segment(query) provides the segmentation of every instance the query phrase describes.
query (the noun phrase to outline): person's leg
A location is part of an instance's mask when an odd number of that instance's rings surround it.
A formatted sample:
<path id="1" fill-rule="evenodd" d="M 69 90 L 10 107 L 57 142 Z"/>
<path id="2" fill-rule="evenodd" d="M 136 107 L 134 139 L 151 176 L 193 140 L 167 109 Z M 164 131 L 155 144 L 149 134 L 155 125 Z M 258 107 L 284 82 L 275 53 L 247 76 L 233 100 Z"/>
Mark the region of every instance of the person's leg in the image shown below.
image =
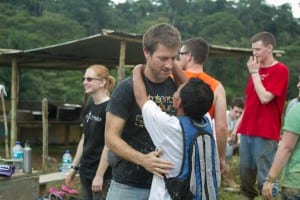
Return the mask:
<path id="1" fill-rule="evenodd" d="M 234 148 L 233 151 L 233 155 L 235 155 L 239 156 L 239 144 L 234 144 L 233 147 Z"/>
<path id="2" fill-rule="evenodd" d="M 226 163 L 224 172 L 222 174 L 222 180 L 221 178 L 222 183 L 221 185 L 225 188 L 223 189 L 234 191 L 238 191 L 239 187 L 239 186 L 234 180 L 234 169 L 232 165 L 233 164 L 232 161 L 233 158 L 232 153 L 233 147 L 231 147 L 227 142 L 226 153 Z"/>
<path id="3" fill-rule="evenodd" d="M 229 160 L 231 160 L 233 155 L 234 146 L 229 144 L 228 142 L 226 145 L 226 161 Z"/>
<path id="4" fill-rule="evenodd" d="M 92 182 L 91 180 L 87 179 L 83 176 L 80 176 L 81 188 L 81 200 L 92 200 L 93 197 L 91 188 Z"/>
<path id="5" fill-rule="evenodd" d="M 272 164 L 278 145 L 276 141 L 264 139 L 263 138 L 255 137 L 254 140 L 255 152 L 255 156 L 257 165 L 258 179 L 258 188 L 261 194 L 262 187 L 266 177 Z M 274 185 L 273 192 L 273 196 L 277 198 L 279 190 L 279 185 L 277 180 Z"/>
<path id="6" fill-rule="evenodd" d="M 93 192 L 93 200 L 105 200 L 107 195 L 108 190 L 110 185 L 111 180 L 109 179 L 108 179 L 104 180 L 104 181 L 102 189 L 102 192 Z"/>
<path id="7" fill-rule="evenodd" d="M 107 198 L 105 199 L 110 200 L 119 200 L 117 199 L 128 200 L 138 199 L 141 200 L 148 200 L 148 198 L 150 193 L 150 189 L 139 188 L 130 186 L 116 182 L 117 181 L 112 180 L 108 191 Z"/>
<path id="8" fill-rule="evenodd" d="M 258 195 L 258 192 L 255 184 L 256 182 L 257 169 L 256 166 L 253 149 L 256 148 L 253 143 L 253 138 L 245 135 L 241 135 L 240 138 L 240 150 L 239 148 L 240 156 L 240 162 L 239 167 L 241 184 L 240 187 L 241 196 L 245 199 L 254 199 L 254 197 Z"/>

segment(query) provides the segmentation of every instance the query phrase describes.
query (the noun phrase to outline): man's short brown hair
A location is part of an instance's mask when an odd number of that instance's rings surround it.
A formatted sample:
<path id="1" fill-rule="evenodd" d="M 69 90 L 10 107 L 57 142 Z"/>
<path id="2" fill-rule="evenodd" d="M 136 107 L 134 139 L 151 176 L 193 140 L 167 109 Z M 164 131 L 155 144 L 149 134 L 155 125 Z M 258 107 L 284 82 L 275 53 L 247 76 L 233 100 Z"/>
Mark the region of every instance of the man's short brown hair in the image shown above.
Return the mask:
<path id="1" fill-rule="evenodd" d="M 274 35 L 272 33 L 268 32 L 262 32 L 255 34 L 251 39 L 251 41 L 252 43 L 260 41 L 262 41 L 265 46 L 269 45 L 270 43 L 273 47 L 274 50 L 276 46 L 276 41 Z"/>
<path id="2" fill-rule="evenodd" d="M 150 27 L 144 34 L 143 37 L 143 48 L 149 52 L 152 55 L 157 48 L 159 43 L 160 44 L 171 49 L 179 49 L 181 45 L 181 36 L 179 31 L 173 26 L 169 24 L 165 23 L 161 23 Z"/>

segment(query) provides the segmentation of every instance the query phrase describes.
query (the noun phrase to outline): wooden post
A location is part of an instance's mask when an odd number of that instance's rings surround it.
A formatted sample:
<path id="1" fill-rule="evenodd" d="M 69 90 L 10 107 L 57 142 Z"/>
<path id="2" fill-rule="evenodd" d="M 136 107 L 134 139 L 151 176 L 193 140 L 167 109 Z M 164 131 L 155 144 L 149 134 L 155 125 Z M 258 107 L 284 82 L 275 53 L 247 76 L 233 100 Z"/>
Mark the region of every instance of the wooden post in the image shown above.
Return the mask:
<path id="1" fill-rule="evenodd" d="M 11 92 L 11 124 L 11 131 L 10 149 L 12 152 L 12 149 L 16 142 L 17 138 L 17 126 L 16 119 L 17 101 L 18 97 L 17 96 L 17 89 L 18 81 L 17 77 L 18 73 L 17 61 L 14 57 L 12 60 L 12 73 Z"/>
<path id="2" fill-rule="evenodd" d="M 118 74 L 118 81 L 119 81 L 125 78 L 125 72 L 124 67 L 125 69 L 125 64 L 126 48 L 126 43 L 125 41 L 121 41 L 120 44 L 120 55 L 119 59 Z"/>
<path id="3" fill-rule="evenodd" d="M 3 115 L 4 126 L 5 140 L 5 156 L 8 160 L 10 157 L 9 145 L 8 138 L 8 131 L 7 116 L 6 112 L 5 103 L 4 95 L 3 91 L 0 91 L 1 99 L 2 103 Z"/>
<path id="4" fill-rule="evenodd" d="M 42 120 L 43 138 L 43 146 L 42 163 L 42 171 L 45 171 L 48 167 L 47 159 L 48 157 L 48 102 L 47 98 L 46 98 L 42 100 Z"/>

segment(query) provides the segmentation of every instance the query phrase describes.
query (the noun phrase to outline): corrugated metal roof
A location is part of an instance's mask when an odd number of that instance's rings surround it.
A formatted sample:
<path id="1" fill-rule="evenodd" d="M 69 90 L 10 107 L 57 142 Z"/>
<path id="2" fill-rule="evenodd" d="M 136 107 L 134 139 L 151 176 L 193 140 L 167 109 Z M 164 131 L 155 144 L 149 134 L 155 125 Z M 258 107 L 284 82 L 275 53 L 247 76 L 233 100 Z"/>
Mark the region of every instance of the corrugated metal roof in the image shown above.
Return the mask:
<path id="1" fill-rule="evenodd" d="M 111 68 L 118 66 L 120 58 L 120 47 L 121 41 L 126 42 L 126 48 L 125 65 L 132 65 L 138 64 L 146 62 L 145 61 L 142 48 L 142 35 L 134 34 L 104 29 L 98 34 L 66 42 L 34 49 L 22 50 L 10 50 L 0 49 L 0 66 L 11 67 L 12 58 L 16 58 L 19 67 L 36 68 L 63 69 L 61 70 L 72 69 L 85 69 L 89 64 L 99 63 Z M 238 48 L 210 45 L 210 56 L 245 56 L 251 54 L 251 49 Z M 278 53 L 285 53 L 282 51 L 278 51 Z"/>

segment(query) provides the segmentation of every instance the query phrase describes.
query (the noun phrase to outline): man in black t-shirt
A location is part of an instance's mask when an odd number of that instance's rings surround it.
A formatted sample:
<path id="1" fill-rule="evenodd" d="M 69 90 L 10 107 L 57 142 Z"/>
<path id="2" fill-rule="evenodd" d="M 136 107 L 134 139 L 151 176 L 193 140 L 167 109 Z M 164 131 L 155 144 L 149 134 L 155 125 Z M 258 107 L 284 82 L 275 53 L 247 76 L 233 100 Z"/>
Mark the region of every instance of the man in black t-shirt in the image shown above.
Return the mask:
<path id="1" fill-rule="evenodd" d="M 106 126 L 105 132 L 106 144 L 110 150 L 114 153 L 115 157 L 112 168 L 113 174 L 113 179 L 107 197 L 108 200 L 114 200 L 118 199 L 127 200 L 137 199 L 141 200 L 148 199 L 153 174 L 161 175 L 168 172 L 172 164 L 160 159 L 159 155 L 163 152 L 155 151 L 155 147 L 149 135 L 145 129 L 141 112 L 134 98 L 132 82 L 132 77 L 129 77 L 118 84 L 113 93 L 110 101 L 107 107 Z M 176 28 L 168 24 L 159 24 L 149 28 L 143 38 L 143 49 L 146 60 L 146 66 L 144 72 L 144 79 L 149 98 L 155 101 L 165 111 L 170 114 L 175 114 L 172 104 L 172 98 L 173 94 L 176 90 L 176 86 L 173 79 L 169 78 L 173 71 L 174 75 L 180 72 L 176 78 L 182 78 L 179 80 L 185 80 L 184 76 L 180 68 L 174 65 L 174 61 L 181 44 L 180 34 Z"/>

